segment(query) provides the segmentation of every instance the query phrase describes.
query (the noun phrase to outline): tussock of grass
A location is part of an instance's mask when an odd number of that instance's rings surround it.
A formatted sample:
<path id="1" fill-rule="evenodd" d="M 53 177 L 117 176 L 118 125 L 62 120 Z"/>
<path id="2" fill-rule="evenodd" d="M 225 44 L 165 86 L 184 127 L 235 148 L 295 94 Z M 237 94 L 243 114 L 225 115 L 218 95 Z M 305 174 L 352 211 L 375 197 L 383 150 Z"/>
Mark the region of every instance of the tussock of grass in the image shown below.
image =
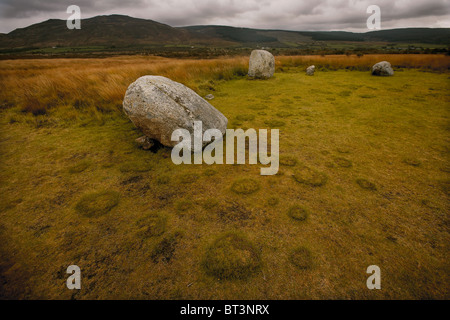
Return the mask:
<path id="1" fill-rule="evenodd" d="M 170 183 L 171 179 L 172 178 L 168 175 L 161 175 L 156 178 L 156 183 L 160 185 L 165 185 Z"/>
<path id="2" fill-rule="evenodd" d="M 165 231 L 167 218 L 161 214 L 155 213 L 151 213 L 137 222 L 138 232 L 143 238 L 152 237 L 162 235 Z"/>
<path id="3" fill-rule="evenodd" d="M 243 124 L 243 121 L 235 119 L 231 120 L 229 124 L 230 124 L 231 128 L 235 129 L 239 129 Z"/>
<path id="4" fill-rule="evenodd" d="M 327 182 L 328 178 L 324 173 L 319 171 L 315 169 L 310 168 L 306 166 L 302 166 L 302 168 L 296 170 L 293 175 L 294 180 L 300 183 L 315 187 L 323 186 L 326 182 Z"/>
<path id="5" fill-rule="evenodd" d="M 285 126 L 286 123 L 284 121 L 273 119 L 269 120 L 265 120 L 264 123 L 271 128 L 277 128 Z"/>
<path id="6" fill-rule="evenodd" d="M 351 161 L 345 158 L 340 157 L 336 157 L 334 160 L 337 165 L 341 167 L 347 168 L 351 168 L 353 164 L 352 163 Z"/>
<path id="7" fill-rule="evenodd" d="M 286 112 L 283 111 L 276 113 L 277 116 L 283 118 L 290 117 L 293 115 L 289 112 Z"/>
<path id="8" fill-rule="evenodd" d="M 339 147 L 336 149 L 339 153 L 346 154 L 350 153 L 350 149 L 346 147 Z"/>
<path id="9" fill-rule="evenodd" d="M 99 192 L 88 194 L 82 197 L 75 207 L 76 211 L 81 214 L 88 217 L 97 217 L 106 214 L 116 206 L 118 205 L 120 197 L 118 192 L 113 191 L 103 191 Z"/>
<path id="10" fill-rule="evenodd" d="M 202 264 L 204 271 L 209 275 L 221 279 L 245 279 L 251 276 L 257 272 L 261 266 L 261 257 L 259 252 L 257 249 L 246 237 L 239 233 L 233 232 L 229 232 L 218 237 L 207 249 Z"/>
<path id="11" fill-rule="evenodd" d="M 240 179 L 235 181 L 232 185 L 231 190 L 237 194 L 241 194 L 248 195 L 256 192 L 260 189 L 260 185 L 256 180 L 248 178 L 243 178 L 245 179 Z"/>
<path id="12" fill-rule="evenodd" d="M 176 248 L 180 240 L 183 236 L 182 232 L 177 231 L 165 237 L 160 241 L 156 244 L 151 253 L 151 258 L 154 263 L 162 262 L 165 263 L 170 263 L 175 253 Z"/>
<path id="13" fill-rule="evenodd" d="M 90 162 L 86 160 L 83 160 L 73 166 L 69 168 L 69 173 L 73 174 L 80 173 L 84 171 L 90 166 Z"/>
<path id="14" fill-rule="evenodd" d="M 297 268 L 302 270 L 311 269 L 313 265 L 313 259 L 310 250 L 305 247 L 299 247 L 293 250 L 292 250 L 290 254 L 289 255 L 289 261 Z"/>
<path id="15" fill-rule="evenodd" d="M 235 119 L 239 121 L 248 121 L 253 120 L 255 119 L 255 115 L 249 114 L 239 114 L 241 115 L 237 115 Z"/>
<path id="16" fill-rule="evenodd" d="M 194 205 L 192 201 L 185 199 L 181 199 L 175 202 L 175 208 L 177 212 L 182 214 L 188 211 L 193 208 L 193 204 Z"/>
<path id="17" fill-rule="evenodd" d="M 213 198 L 208 198 L 203 201 L 202 206 L 204 209 L 209 211 L 214 209 L 219 207 L 219 201 L 217 199 Z"/>
<path id="18" fill-rule="evenodd" d="M 348 97 L 350 96 L 352 92 L 347 90 L 345 90 L 338 93 L 338 95 L 342 97 Z"/>
<path id="19" fill-rule="evenodd" d="M 213 176 L 217 174 L 217 170 L 211 168 L 207 168 L 209 169 L 205 169 L 203 172 L 203 175 L 208 176 L 208 177 Z"/>
<path id="20" fill-rule="evenodd" d="M 146 172 L 150 171 L 153 168 L 152 164 L 141 161 L 134 161 L 128 162 L 128 161 L 120 165 L 119 169 L 120 171 L 125 173 L 132 172 Z"/>
<path id="21" fill-rule="evenodd" d="M 371 190 L 373 191 L 377 190 L 376 186 L 373 182 L 369 181 L 368 180 L 363 178 L 360 178 L 356 180 L 357 184 L 362 188 L 367 190 Z"/>
<path id="22" fill-rule="evenodd" d="M 404 163 L 409 165 L 412 166 L 416 167 L 421 166 L 421 161 L 417 159 L 413 158 L 405 158 L 403 161 Z"/>
<path id="23" fill-rule="evenodd" d="M 252 212 L 243 204 L 238 202 L 234 202 L 226 203 L 221 206 L 217 207 L 216 211 L 218 216 L 222 221 L 233 222 L 243 223 L 252 217 Z"/>
<path id="24" fill-rule="evenodd" d="M 280 165 L 284 166 L 288 166 L 292 167 L 296 165 L 297 164 L 297 160 L 295 157 L 288 155 L 280 155 L 279 161 Z"/>
<path id="25" fill-rule="evenodd" d="M 181 174 L 178 178 L 179 183 L 184 184 L 190 184 L 195 182 L 199 179 L 199 175 L 198 175 L 194 173 L 183 173 L 185 174 Z"/>
<path id="26" fill-rule="evenodd" d="M 271 207 L 277 206 L 278 205 L 280 201 L 278 197 L 269 197 L 267 200 L 267 205 Z"/>
<path id="27" fill-rule="evenodd" d="M 298 205 L 294 205 L 289 208 L 287 212 L 288 216 L 295 220 L 301 221 L 305 221 L 308 217 L 309 213 L 307 209 L 302 206 Z"/>

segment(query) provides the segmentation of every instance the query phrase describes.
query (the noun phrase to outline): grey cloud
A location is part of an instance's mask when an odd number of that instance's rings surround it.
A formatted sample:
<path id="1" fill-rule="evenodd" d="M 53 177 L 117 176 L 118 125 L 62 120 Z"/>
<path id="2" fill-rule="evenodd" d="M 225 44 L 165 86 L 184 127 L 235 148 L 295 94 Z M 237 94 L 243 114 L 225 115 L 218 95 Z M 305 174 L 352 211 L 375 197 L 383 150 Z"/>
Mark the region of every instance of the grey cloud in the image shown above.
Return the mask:
<path id="1" fill-rule="evenodd" d="M 180 26 L 206 24 L 219 24 L 240 27 L 249 27 L 269 29 L 312 30 L 335 30 L 366 31 L 367 7 L 373 3 L 381 7 L 382 27 L 406 27 L 415 26 L 420 27 L 441 26 L 450 27 L 450 0 L 405 0 L 401 1 L 385 0 L 281 0 L 274 1 L 266 0 L 101 0 L 95 1 L 91 0 L 0 0 L 0 32 L 8 32 L 18 27 L 22 27 L 52 18 L 67 19 L 66 7 L 72 4 L 80 6 L 83 18 L 99 15 L 116 13 L 154 20 L 174 26 Z"/>

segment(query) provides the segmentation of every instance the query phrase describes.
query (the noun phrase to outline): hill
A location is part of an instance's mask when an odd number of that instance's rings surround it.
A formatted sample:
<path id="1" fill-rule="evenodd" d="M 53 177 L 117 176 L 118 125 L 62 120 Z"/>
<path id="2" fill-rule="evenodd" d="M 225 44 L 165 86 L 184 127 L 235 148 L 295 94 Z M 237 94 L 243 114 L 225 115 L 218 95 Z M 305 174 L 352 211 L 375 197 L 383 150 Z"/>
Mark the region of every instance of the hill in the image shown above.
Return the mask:
<path id="1" fill-rule="evenodd" d="M 256 43 L 265 44 L 271 44 L 277 46 L 295 46 L 306 42 L 321 41 L 372 42 L 417 43 L 450 44 L 450 28 L 414 28 L 383 30 L 364 33 L 357 33 L 341 31 L 298 31 L 276 30 L 263 30 L 222 26 L 191 26 L 184 29 L 234 42 L 242 44 Z"/>
<path id="2" fill-rule="evenodd" d="M 213 39 L 209 36 L 183 29 L 177 28 L 151 20 L 141 19 L 120 15 L 112 15 L 108 16 L 99 16 L 82 20 L 80 30 L 69 30 L 66 25 L 66 20 L 52 19 L 24 28 L 17 29 L 4 36 L 1 47 L 5 48 L 30 47 L 45 47 L 62 46 L 66 47 L 107 45 L 124 46 L 174 44 L 202 44 L 229 45 L 229 43 L 220 39 Z"/>
<path id="3" fill-rule="evenodd" d="M 83 19 L 81 23 L 81 30 L 68 30 L 65 20 L 52 19 L 23 28 L 17 29 L 7 34 L 0 34 L 0 48 L 2 53 L 28 52 L 35 53 L 38 48 L 40 53 L 58 53 L 45 51 L 41 49 L 58 47 L 69 48 L 72 52 L 84 47 L 87 51 L 124 50 L 132 51 L 138 48 L 163 48 L 169 50 L 174 47 L 179 48 L 197 46 L 208 48 L 248 48 L 261 47 L 307 49 L 318 49 L 338 47 L 343 48 L 368 47 L 381 44 L 434 44 L 444 47 L 450 44 L 450 29 L 413 28 L 376 31 L 364 33 L 356 33 L 340 31 L 305 31 L 265 30 L 224 26 L 198 26 L 174 27 L 151 20 L 134 18 L 122 15 L 110 15 Z"/>

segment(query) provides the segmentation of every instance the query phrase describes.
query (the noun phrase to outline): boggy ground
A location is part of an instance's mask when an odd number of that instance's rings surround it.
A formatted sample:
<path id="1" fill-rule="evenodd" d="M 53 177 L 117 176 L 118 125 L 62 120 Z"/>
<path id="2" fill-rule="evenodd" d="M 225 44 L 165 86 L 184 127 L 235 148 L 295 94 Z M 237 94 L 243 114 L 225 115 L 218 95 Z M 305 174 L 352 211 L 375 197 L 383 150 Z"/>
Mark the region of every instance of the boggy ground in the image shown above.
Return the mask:
<path id="1" fill-rule="evenodd" d="M 449 75 L 411 70 L 397 71 L 394 77 L 380 78 L 361 71 L 343 71 L 317 72 L 314 77 L 307 77 L 302 69 L 292 68 L 267 81 L 250 81 L 243 78 L 222 82 L 214 88 L 216 98 L 210 102 L 228 117 L 230 128 L 280 128 L 281 171 L 275 176 L 260 176 L 260 165 L 173 165 L 170 158 L 170 150 L 162 148 L 155 153 L 138 149 L 133 140 L 141 135 L 122 113 L 113 111 L 97 117 L 82 117 L 60 122 L 62 115 L 22 115 L 5 108 L 1 121 L 0 298 L 92 299 L 314 299 L 449 298 L 449 161 Z M 382 290 L 367 290 L 365 269 L 374 263 L 382 269 Z M 66 267 L 77 264 L 82 271 L 82 289 L 73 291 L 66 289 Z"/>

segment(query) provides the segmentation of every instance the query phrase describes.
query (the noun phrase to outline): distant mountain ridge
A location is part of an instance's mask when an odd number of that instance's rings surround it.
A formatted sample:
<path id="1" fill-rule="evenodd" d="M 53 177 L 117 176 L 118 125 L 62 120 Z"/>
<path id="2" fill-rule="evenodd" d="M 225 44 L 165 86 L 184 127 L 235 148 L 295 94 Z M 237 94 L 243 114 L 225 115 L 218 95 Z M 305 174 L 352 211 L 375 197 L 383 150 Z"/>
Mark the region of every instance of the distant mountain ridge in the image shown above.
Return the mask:
<path id="1" fill-rule="evenodd" d="M 69 30 L 66 26 L 66 20 L 52 19 L 23 28 L 17 29 L 7 34 L 0 34 L 0 48 L 12 48 L 35 47 L 39 48 L 50 47 L 109 46 L 136 46 L 149 45 L 153 46 L 176 45 L 199 45 L 223 47 L 228 46 L 254 46 L 259 45 L 277 47 L 294 47 L 317 41 L 354 41 L 358 42 L 371 41 L 398 43 L 428 43 L 450 45 L 450 28 L 413 28 L 373 31 L 365 33 L 356 33 L 340 31 L 307 31 L 267 30 L 221 26 L 198 26 L 174 27 L 151 20 L 135 18 L 122 15 L 110 15 L 108 16 L 99 16 L 81 20 L 81 30 Z"/>

